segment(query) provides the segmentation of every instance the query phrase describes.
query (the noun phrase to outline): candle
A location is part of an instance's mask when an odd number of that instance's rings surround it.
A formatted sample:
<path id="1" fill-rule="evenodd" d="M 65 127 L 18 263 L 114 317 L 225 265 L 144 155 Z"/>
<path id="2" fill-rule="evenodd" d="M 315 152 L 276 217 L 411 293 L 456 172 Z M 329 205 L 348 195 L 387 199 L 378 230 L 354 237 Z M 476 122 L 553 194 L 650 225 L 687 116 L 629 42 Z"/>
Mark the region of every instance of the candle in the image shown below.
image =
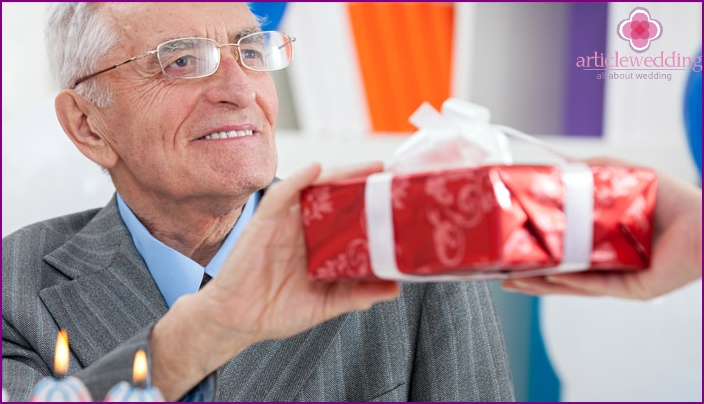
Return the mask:
<path id="1" fill-rule="evenodd" d="M 92 401 L 90 394 L 84 384 L 78 379 L 74 377 L 65 377 L 68 370 L 69 362 L 69 353 L 67 333 L 62 329 L 57 336 L 55 355 L 55 373 L 58 377 L 47 377 L 41 380 L 34 388 L 29 401 L 47 402 L 48 401 L 67 401 L 82 402 Z"/>
<path id="2" fill-rule="evenodd" d="M 127 382 L 123 381 L 114 386 L 108 393 L 105 398 L 106 402 L 159 402 L 164 401 L 163 395 L 156 387 L 150 386 L 147 379 L 148 373 L 148 366 L 145 351 L 140 349 L 135 355 L 133 367 L 133 384 L 131 385 Z"/>

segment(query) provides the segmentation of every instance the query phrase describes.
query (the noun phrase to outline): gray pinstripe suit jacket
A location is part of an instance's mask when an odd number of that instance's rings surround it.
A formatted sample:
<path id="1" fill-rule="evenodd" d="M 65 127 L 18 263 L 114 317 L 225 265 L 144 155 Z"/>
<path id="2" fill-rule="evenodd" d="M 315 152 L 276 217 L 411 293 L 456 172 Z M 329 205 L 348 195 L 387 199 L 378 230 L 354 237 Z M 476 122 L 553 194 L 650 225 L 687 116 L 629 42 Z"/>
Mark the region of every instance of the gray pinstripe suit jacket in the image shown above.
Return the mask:
<path id="1" fill-rule="evenodd" d="M 451 284 L 416 284 L 403 286 L 401 296 L 394 301 L 378 304 L 368 311 L 350 313 L 324 323 L 311 330 L 285 340 L 267 341 L 251 346 L 219 369 L 215 375 L 215 401 L 513 401 L 513 391 L 502 332 L 487 285 L 481 282 Z M 59 328 L 67 329 L 71 350 L 70 373 L 82 379 L 96 399 L 101 399 L 110 387 L 121 380 L 130 380 L 133 357 L 137 347 L 147 347 L 148 335 L 155 321 L 167 311 L 167 307 L 123 223 L 114 198 L 105 208 L 62 217 L 29 226 L 3 239 L 2 327 L 3 384 L 13 400 L 26 400 L 35 382 L 51 373 L 56 335 Z"/>

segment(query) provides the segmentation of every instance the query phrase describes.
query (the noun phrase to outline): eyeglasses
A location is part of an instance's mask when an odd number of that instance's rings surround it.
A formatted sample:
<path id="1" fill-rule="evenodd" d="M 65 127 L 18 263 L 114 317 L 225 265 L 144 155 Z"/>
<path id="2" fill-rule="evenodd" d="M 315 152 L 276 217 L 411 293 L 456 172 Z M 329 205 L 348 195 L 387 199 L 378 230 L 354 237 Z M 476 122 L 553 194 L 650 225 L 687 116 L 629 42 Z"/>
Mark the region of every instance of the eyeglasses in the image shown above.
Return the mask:
<path id="1" fill-rule="evenodd" d="M 233 53 L 243 67 L 255 71 L 273 71 L 283 69 L 289 66 L 293 58 L 293 50 L 292 43 L 297 39 L 284 33 L 275 31 L 264 31 L 243 36 L 235 43 L 219 44 L 210 38 L 184 38 L 167 41 L 159 45 L 156 50 L 148 51 L 110 67 L 80 78 L 74 83 L 73 88 L 84 81 L 138 59 L 151 55 L 156 54 L 163 74 L 169 77 L 188 79 L 205 77 L 214 74 L 219 66 L 222 47 L 231 46 L 237 47 Z"/>

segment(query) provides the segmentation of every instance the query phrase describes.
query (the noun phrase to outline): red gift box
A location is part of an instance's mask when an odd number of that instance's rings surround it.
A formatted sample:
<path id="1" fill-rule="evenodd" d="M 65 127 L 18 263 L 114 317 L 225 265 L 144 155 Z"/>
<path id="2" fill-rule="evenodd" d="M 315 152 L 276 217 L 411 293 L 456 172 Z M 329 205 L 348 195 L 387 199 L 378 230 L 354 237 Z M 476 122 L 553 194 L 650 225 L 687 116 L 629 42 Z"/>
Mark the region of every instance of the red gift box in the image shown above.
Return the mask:
<path id="1" fill-rule="evenodd" d="M 568 226 L 564 209 L 566 190 L 560 166 L 495 165 L 479 167 L 393 175 L 389 200 L 381 202 L 391 206 L 395 263 L 400 273 L 419 276 L 448 275 L 491 279 L 549 273 L 563 263 L 563 243 L 565 235 L 577 230 Z M 582 269 L 634 270 L 649 267 L 652 233 L 652 217 L 656 194 L 656 174 L 649 169 L 615 166 L 590 166 L 593 179 L 593 211 L 577 220 L 589 221 L 592 244 Z M 307 250 L 309 278 L 325 280 L 344 278 L 376 278 L 370 259 L 365 200 L 379 198 L 374 195 L 365 195 L 366 179 L 360 179 L 308 187 L 301 194 L 301 209 Z"/>

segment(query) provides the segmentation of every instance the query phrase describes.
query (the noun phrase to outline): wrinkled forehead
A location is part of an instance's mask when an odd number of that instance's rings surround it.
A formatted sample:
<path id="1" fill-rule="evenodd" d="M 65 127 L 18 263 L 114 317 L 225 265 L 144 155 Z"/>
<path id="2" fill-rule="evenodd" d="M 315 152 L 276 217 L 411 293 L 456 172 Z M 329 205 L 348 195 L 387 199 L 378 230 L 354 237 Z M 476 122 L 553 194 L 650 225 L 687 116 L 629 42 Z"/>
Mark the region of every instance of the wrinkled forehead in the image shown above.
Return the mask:
<path id="1" fill-rule="evenodd" d="M 246 3 L 219 2 L 221 3 L 104 3 L 101 11 L 112 25 L 123 44 L 130 44 L 129 49 L 142 51 L 147 47 L 154 47 L 160 43 L 172 39 L 186 37 L 207 37 L 222 43 L 232 41 L 242 34 L 251 32 L 260 28 L 258 22 Z"/>

